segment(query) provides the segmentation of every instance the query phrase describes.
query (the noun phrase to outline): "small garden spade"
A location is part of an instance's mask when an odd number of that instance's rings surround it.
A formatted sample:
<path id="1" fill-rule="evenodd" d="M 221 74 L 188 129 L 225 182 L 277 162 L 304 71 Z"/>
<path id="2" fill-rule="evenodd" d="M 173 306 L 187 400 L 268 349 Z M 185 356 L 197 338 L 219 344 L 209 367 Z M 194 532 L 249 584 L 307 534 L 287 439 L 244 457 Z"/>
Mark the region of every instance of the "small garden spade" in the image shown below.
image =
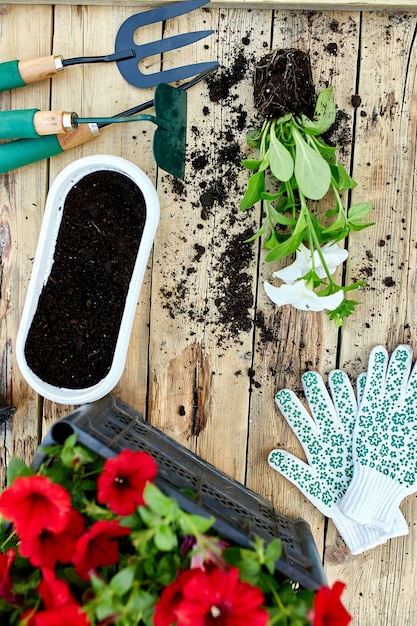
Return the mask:
<path id="1" fill-rule="evenodd" d="M 75 113 L 40 111 L 36 109 L 20 111 L 8 111 L 0 112 L 0 139 L 20 137 L 16 141 L 0 144 L 0 174 L 14 169 L 53 156 L 93 138 L 99 133 L 100 128 L 115 123 L 141 121 L 150 121 L 157 125 L 153 141 L 153 153 L 157 165 L 177 178 L 184 178 L 185 162 L 187 113 L 187 95 L 184 88 L 175 88 L 162 82 L 156 88 L 153 101 L 112 117 L 81 118 Z M 155 115 L 133 115 L 154 105 Z"/>

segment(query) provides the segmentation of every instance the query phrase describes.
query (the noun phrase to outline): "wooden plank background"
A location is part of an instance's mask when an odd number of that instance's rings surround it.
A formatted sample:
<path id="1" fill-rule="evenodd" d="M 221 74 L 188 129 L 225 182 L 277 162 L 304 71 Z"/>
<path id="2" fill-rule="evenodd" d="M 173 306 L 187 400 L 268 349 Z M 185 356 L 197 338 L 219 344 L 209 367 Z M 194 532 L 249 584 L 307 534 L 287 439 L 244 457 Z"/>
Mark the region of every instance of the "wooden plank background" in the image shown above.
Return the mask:
<path id="1" fill-rule="evenodd" d="M 357 626 L 416 626 L 415 591 L 416 497 L 411 495 L 401 506 L 411 529 L 409 535 L 353 558 L 336 532 L 296 489 L 267 467 L 266 456 L 277 443 L 301 456 L 300 446 L 273 405 L 275 391 L 287 386 L 299 392 L 301 374 L 312 367 L 324 374 L 337 365 L 354 377 L 365 368 L 370 348 L 381 342 L 391 351 L 399 342 L 413 343 L 416 332 L 416 232 L 413 202 L 416 183 L 417 13 L 358 10 L 372 6 L 399 7 L 401 3 L 362 3 L 350 11 L 279 11 L 280 2 L 262 3 L 263 9 L 210 7 L 166 23 L 163 35 L 213 27 L 215 35 L 187 49 L 185 62 L 218 59 L 221 65 L 217 78 L 225 93 L 217 101 L 207 83 L 196 86 L 189 93 L 187 166 L 184 184 L 155 168 L 151 147 L 153 134 L 152 125 L 118 125 L 104 129 L 95 141 L 49 160 L 0 176 L 1 263 L 0 336 L 1 355 L 0 390 L 18 409 L 11 423 L 1 427 L 1 479 L 12 451 L 29 458 L 51 423 L 72 408 L 41 400 L 24 382 L 15 362 L 14 344 L 31 269 L 49 183 L 66 164 L 86 154 L 111 153 L 134 161 L 148 174 L 156 186 L 161 203 L 161 219 L 140 298 L 125 371 L 113 393 L 145 415 L 157 427 L 267 498 L 288 517 L 302 516 L 311 524 L 330 582 L 339 578 L 348 584 L 345 600 Z M 348 279 L 367 278 L 367 285 L 358 295 L 362 304 L 339 333 L 324 315 L 277 308 L 264 296 L 262 285 L 280 265 L 266 265 L 256 244 L 238 243 L 260 223 L 260 208 L 240 215 L 238 206 L 248 175 L 238 164 L 248 151 L 244 136 L 255 120 L 251 82 L 255 60 L 270 49 L 294 46 L 309 50 L 317 89 L 334 84 L 336 101 L 352 139 L 343 149 L 343 160 L 359 184 L 350 201 L 373 201 L 375 226 L 349 238 Z M 117 27 L 138 8 L 120 2 L 89 2 L 83 6 L 15 3 L 0 6 L 0 60 L 31 58 L 52 52 L 68 57 L 111 52 Z M 113 65 L 72 67 L 54 79 L 0 95 L 0 105 L 3 110 L 34 107 L 76 110 L 83 115 L 111 115 L 152 98 L 152 91 L 137 90 L 126 83 Z M 164 68 L 184 63 L 184 51 L 176 51 L 164 57 Z M 141 34 L 142 41 L 162 37 L 161 23 Z M 241 77 L 233 83 L 227 70 L 244 61 Z M 241 303 L 239 315 L 233 319 L 234 293 Z M 148 60 L 147 72 L 159 66 L 158 57 Z M 360 94 L 361 106 L 353 108 L 352 95 Z"/>
<path id="2" fill-rule="evenodd" d="M 417 10 L 417 6 L 414 0 L 300 0 L 296 2 L 291 2 L 291 0 L 211 0 L 211 5 L 216 8 L 230 8 L 261 9 L 268 6 L 272 9 L 289 10 L 314 10 L 365 11 L 413 11 Z M 163 2 L 160 0 L 136 0 L 133 5 L 132 0 L 87 0 L 82 5 L 122 6 L 127 5 L 138 7 L 151 7 L 176 2 L 179 0 L 166 0 Z M 58 4 L 53 0 L 40 0 L 39 4 L 55 5 Z M 79 5 L 79 0 L 65 0 L 65 5 Z M 12 4 L 33 4 L 28 0 L 15 0 Z"/>

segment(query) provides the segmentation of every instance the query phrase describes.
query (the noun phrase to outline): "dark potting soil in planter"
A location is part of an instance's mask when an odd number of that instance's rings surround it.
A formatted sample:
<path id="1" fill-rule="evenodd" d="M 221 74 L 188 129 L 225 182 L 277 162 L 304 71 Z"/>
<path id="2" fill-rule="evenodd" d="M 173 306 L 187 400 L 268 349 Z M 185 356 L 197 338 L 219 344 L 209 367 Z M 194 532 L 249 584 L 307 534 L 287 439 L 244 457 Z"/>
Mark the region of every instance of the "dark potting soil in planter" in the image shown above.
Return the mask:
<path id="1" fill-rule="evenodd" d="M 32 371 L 44 381 L 54 386 L 75 389 L 90 387 L 102 380 L 110 370 L 130 282 L 146 219 L 146 204 L 142 192 L 130 178 L 118 172 L 103 170 L 88 174 L 73 186 L 66 197 L 54 255 L 54 260 L 49 278 L 41 293 L 25 346 L 25 356 Z"/>
<path id="2" fill-rule="evenodd" d="M 302 113 L 311 118 L 314 113 L 316 95 L 313 80 L 309 54 L 303 50 L 290 48 L 275 50 L 261 58 L 256 64 L 254 86 L 254 99 L 256 108 L 263 118 L 278 118 L 289 112 L 295 115 Z"/>

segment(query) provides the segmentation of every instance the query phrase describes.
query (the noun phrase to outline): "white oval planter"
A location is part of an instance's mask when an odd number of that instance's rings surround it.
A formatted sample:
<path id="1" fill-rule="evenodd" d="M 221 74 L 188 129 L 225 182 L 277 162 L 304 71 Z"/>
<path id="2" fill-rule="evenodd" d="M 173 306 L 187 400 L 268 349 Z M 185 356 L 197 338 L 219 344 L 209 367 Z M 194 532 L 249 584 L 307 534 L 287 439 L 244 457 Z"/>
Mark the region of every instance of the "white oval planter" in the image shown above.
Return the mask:
<path id="1" fill-rule="evenodd" d="M 130 336 L 140 290 L 159 219 L 159 200 L 155 189 L 149 178 L 137 166 L 123 158 L 107 155 L 96 155 L 79 159 L 68 166 L 55 179 L 49 191 L 31 277 L 18 332 L 16 346 L 17 362 L 24 377 L 31 387 L 43 397 L 59 403 L 76 405 L 94 401 L 104 396 L 114 388 L 123 373 Z M 25 346 L 41 293 L 48 280 L 53 265 L 56 241 L 62 218 L 65 199 L 71 188 L 84 177 L 94 171 L 109 170 L 123 174 L 131 179 L 140 189 L 144 197 L 146 208 L 146 220 L 128 290 L 111 367 L 104 378 L 90 387 L 76 388 L 57 387 L 43 380 L 29 368 L 25 354 Z"/>

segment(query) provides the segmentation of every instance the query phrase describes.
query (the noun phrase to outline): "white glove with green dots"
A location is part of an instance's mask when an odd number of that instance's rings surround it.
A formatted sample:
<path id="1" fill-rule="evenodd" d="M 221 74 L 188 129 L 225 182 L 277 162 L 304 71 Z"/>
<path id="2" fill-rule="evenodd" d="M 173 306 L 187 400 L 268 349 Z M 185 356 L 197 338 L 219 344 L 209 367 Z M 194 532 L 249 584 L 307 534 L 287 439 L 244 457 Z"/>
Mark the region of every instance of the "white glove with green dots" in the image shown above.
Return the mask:
<path id="1" fill-rule="evenodd" d="M 393 352 L 390 359 L 384 346 L 376 346 L 370 353 L 363 397 L 359 410 L 353 435 L 353 459 L 354 469 L 352 482 L 340 503 L 340 509 L 345 514 L 364 524 L 371 524 L 384 532 L 391 528 L 397 513 L 400 502 L 407 496 L 417 491 L 417 364 L 411 369 L 413 352 L 409 345 L 400 345 Z"/>
<path id="2" fill-rule="evenodd" d="M 352 447 L 352 437 L 358 411 L 358 405 L 350 382 L 346 374 L 340 370 L 334 370 L 329 375 L 330 396 L 320 375 L 315 372 L 309 372 L 303 375 L 302 380 L 304 392 L 311 411 L 310 415 L 295 394 L 290 390 L 284 389 L 276 394 L 276 403 L 303 447 L 308 463 L 304 462 L 285 450 L 276 449 L 270 452 L 268 459 L 270 466 L 291 481 L 322 514 L 332 519 L 352 553 L 357 554 L 383 543 L 393 537 L 408 534 L 408 526 L 399 509 L 395 511 L 390 528 L 381 529 L 373 526 L 372 521 L 368 520 L 364 523 L 356 521 L 340 509 L 339 504 L 346 493 L 352 480 L 353 470 Z M 360 375 L 357 381 L 358 396 L 360 400 L 364 387 L 365 375 Z"/>

